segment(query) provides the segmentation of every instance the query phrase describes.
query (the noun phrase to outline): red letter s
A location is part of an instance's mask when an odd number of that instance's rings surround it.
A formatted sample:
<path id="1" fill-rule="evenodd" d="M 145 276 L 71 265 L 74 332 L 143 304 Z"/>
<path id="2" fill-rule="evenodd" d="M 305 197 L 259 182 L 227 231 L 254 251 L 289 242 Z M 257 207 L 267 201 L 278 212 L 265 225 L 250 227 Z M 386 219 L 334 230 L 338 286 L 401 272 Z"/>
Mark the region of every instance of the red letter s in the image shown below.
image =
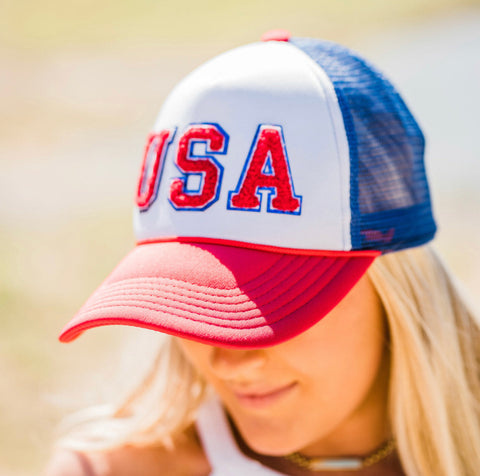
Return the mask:
<path id="1" fill-rule="evenodd" d="M 178 210 L 204 210 L 210 206 L 218 199 L 223 172 L 223 166 L 212 156 L 206 154 L 225 154 L 228 147 L 228 135 L 218 124 L 194 124 L 189 126 L 180 139 L 175 163 L 184 176 L 172 180 L 170 191 L 170 201 L 173 207 Z M 205 144 L 205 152 L 199 154 L 194 151 L 196 144 Z M 193 186 L 187 183 L 196 177 L 198 183 Z"/>

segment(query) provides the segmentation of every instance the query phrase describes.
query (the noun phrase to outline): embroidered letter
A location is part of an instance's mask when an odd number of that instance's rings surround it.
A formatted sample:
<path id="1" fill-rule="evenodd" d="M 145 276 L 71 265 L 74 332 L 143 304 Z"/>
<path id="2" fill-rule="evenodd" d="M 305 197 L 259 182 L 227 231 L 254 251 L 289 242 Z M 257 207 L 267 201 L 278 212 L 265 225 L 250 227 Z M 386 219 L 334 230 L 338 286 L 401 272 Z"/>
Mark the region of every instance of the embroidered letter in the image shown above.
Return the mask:
<path id="1" fill-rule="evenodd" d="M 169 146 L 172 141 L 175 134 L 175 129 L 171 130 L 163 130 L 158 133 L 148 135 L 137 191 L 136 202 L 141 211 L 146 211 L 156 199 L 159 183 L 163 168 L 164 160 Z"/>
<path id="2" fill-rule="evenodd" d="M 259 125 L 251 149 L 235 191 L 229 192 L 227 208 L 232 209 L 256 211 L 260 211 L 262 195 L 259 190 L 266 190 L 268 194 L 268 202 L 267 211 L 271 212 L 297 214 L 301 214 L 301 196 L 295 196 L 293 183 L 289 168 L 288 158 L 281 126 L 267 125 Z"/>
<path id="3" fill-rule="evenodd" d="M 212 156 L 206 154 L 225 154 L 228 147 L 228 136 L 218 124 L 194 124 L 189 126 L 179 141 L 176 163 L 183 176 L 172 181 L 170 189 L 170 201 L 173 207 L 178 210 L 204 210 L 210 206 L 218 199 L 224 167 Z M 203 149 L 198 152 L 198 148 Z"/>

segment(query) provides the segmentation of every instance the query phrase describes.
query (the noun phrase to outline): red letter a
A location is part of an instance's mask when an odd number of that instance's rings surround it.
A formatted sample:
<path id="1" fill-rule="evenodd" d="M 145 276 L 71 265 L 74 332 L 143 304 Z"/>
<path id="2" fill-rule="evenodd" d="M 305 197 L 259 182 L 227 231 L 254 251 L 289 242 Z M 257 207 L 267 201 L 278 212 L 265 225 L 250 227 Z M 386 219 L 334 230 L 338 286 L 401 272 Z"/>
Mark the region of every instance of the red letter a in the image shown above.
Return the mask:
<path id="1" fill-rule="evenodd" d="M 260 211 L 262 194 L 258 191 L 264 189 L 269 193 L 267 211 L 280 213 L 301 214 L 301 196 L 295 196 L 292 178 L 290 173 L 287 154 L 283 136 L 283 132 L 281 126 L 265 125 L 260 125 L 255 136 L 251 149 L 238 184 L 236 190 L 229 193 L 228 208 L 233 209 Z"/>

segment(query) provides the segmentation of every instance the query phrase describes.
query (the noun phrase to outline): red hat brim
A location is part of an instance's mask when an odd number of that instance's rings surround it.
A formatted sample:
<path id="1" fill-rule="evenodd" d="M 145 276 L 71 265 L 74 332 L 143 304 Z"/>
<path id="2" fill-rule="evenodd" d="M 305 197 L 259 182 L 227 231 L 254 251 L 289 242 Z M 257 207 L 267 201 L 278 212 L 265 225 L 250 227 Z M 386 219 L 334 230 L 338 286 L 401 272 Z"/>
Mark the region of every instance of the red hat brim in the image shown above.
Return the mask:
<path id="1" fill-rule="evenodd" d="M 87 329 L 107 325 L 128 325 L 151 329 L 212 345 L 236 348 L 259 348 L 278 344 L 303 332 L 323 318 L 349 291 L 366 271 L 379 252 L 317 252 L 313 255 L 274 252 L 217 244 L 175 242 L 139 244 L 116 268 L 62 331 L 59 339 L 63 342 L 72 341 Z"/>

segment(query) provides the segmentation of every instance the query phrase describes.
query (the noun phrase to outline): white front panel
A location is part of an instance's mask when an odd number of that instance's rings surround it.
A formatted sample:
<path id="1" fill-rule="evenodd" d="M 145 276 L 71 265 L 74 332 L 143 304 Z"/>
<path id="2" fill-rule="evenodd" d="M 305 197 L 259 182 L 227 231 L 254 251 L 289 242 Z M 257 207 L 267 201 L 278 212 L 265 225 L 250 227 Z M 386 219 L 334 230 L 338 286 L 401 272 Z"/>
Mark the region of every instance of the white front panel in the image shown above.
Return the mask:
<path id="1" fill-rule="evenodd" d="M 161 180 L 155 200 L 146 211 L 135 210 L 136 237 L 139 241 L 172 236 L 218 238 L 273 246 L 310 249 L 350 250 L 350 176 L 348 147 L 342 117 L 332 85 L 323 71 L 306 54 L 286 42 L 268 42 L 249 45 L 226 53 L 201 66 L 181 82 L 168 98 L 158 117 L 154 131 L 176 128 L 176 133 L 165 158 Z M 229 193 L 236 190 L 247 160 L 257 130 L 261 124 L 276 126 L 282 129 L 295 196 L 301 197 L 301 208 L 298 213 L 279 213 L 268 211 L 268 196 L 266 191 L 261 192 L 261 206 L 259 211 L 228 209 Z M 172 180 L 182 176 L 175 162 L 180 137 L 190 124 L 218 124 L 229 136 L 228 147 L 225 154 L 211 154 L 224 168 L 217 201 L 203 211 L 175 209 L 169 201 Z M 188 179 L 190 191 L 199 185 L 198 176 Z M 195 144 L 194 154 L 201 155 L 205 148 L 202 144 Z"/>

